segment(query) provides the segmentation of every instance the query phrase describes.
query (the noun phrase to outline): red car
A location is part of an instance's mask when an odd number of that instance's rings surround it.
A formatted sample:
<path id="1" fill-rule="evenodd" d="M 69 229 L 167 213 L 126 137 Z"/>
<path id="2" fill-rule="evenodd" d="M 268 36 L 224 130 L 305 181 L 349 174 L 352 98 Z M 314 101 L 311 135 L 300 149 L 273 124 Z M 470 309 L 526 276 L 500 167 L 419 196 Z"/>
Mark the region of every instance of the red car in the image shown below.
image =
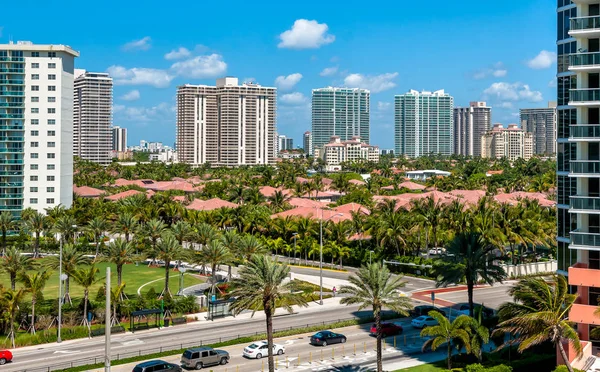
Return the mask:
<path id="1" fill-rule="evenodd" d="M 381 336 L 385 338 L 386 337 L 392 335 L 397 335 L 401 333 L 402 333 L 403 329 L 402 327 L 393 323 L 382 323 L 381 326 Z M 374 336 L 376 336 L 377 332 L 376 326 L 377 325 L 373 324 L 370 330 L 370 334 Z"/>
<path id="2" fill-rule="evenodd" d="M 11 362 L 13 357 L 12 353 L 8 350 L 0 350 L 0 365 L 3 365 L 7 363 L 7 362 Z"/>

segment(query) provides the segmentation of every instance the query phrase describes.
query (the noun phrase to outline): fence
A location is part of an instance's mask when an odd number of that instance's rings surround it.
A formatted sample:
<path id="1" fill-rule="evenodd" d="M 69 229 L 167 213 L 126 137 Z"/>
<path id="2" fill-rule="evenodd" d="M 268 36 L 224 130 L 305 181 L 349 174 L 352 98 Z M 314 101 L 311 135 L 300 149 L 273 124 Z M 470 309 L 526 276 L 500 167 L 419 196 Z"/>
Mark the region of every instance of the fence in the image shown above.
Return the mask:
<path id="1" fill-rule="evenodd" d="M 557 261 L 555 260 L 549 261 L 532 263 L 513 265 L 501 265 L 506 272 L 508 277 L 519 277 L 527 275 L 543 274 L 557 271 Z"/>

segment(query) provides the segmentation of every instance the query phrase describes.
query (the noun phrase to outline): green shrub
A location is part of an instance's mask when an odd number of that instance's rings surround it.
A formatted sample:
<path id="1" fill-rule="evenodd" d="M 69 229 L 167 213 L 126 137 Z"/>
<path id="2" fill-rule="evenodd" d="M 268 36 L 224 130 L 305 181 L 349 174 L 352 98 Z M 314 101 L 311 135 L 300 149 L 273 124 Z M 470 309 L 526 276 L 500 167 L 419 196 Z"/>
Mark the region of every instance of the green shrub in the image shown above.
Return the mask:
<path id="1" fill-rule="evenodd" d="M 560 365 L 556 369 L 555 368 L 553 372 L 568 372 L 568 370 L 566 366 L 564 365 Z M 573 371 L 576 372 L 583 372 L 583 371 L 573 368 Z"/>

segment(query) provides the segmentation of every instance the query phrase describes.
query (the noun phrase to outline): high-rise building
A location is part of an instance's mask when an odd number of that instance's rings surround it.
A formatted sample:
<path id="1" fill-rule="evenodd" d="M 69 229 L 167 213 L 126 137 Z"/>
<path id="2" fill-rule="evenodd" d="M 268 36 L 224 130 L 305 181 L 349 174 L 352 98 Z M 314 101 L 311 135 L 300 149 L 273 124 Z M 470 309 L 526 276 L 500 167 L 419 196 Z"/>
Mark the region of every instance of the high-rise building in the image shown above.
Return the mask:
<path id="1" fill-rule="evenodd" d="M 287 150 L 292 150 L 294 149 L 293 144 L 293 138 L 289 138 L 284 135 L 280 135 L 278 136 L 277 145 L 277 152 L 279 152 Z"/>
<path id="2" fill-rule="evenodd" d="M 112 126 L 112 151 L 122 152 L 127 150 L 127 128 L 122 128 L 118 126 Z"/>
<path id="3" fill-rule="evenodd" d="M 395 95 L 395 154 L 415 157 L 430 154 L 452 155 L 453 151 L 453 97 L 441 90 L 433 92 L 410 90 L 407 94 Z"/>
<path id="4" fill-rule="evenodd" d="M 179 161 L 192 164 L 200 164 L 209 163 L 216 166 L 232 166 L 275 163 L 276 102 L 276 88 L 266 87 L 251 83 L 238 84 L 238 78 L 227 77 L 217 80 L 216 86 L 196 85 L 185 85 L 178 87 L 177 97 L 176 146 Z"/>
<path id="5" fill-rule="evenodd" d="M 552 155 L 556 153 L 557 118 L 557 101 L 548 102 L 548 108 L 542 108 L 520 109 L 521 127 L 527 131 L 533 134 L 534 148 L 534 154 L 545 155 Z"/>
<path id="6" fill-rule="evenodd" d="M 0 45 L 0 211 L 7 210 L 18 216 L 24 208 L 30 207 L 40 212 L 44 212 L 46 208 L 62 205 L 66 207 L 71 207 L 73 195 L 73 107 L 74 59 L 80 54 L 66 45 L 36 45 L 30 42 L 19 42 Z"/>
<path id="7" fill-rule="evenodd" d="M 311 156 L 313 155 L 313 151 L 312 134 L 310 131 L 306 131 L 303 136 L 303 147 L 305 154 Z"/>
<path id="8" fill-rule="evenodd" d="M 82 159 L 105 165 L 112 163 L 110 153 L 112 145 L 111 135 L 112 115 L 113 82 L 107 73 L 86 72 L 85 70 L 75 69 L 73 117 L 73 155 Z"/>
<path id="9" fill-rule="evenodd" d="M 491 107 L 487 107 L 486 102 L 470 102 L 469 107 L 460 107 L 454 108 L 454 127 L 453 131 L 454 137 L 454 154 L 468 156 L 481 157 L 481 139 L 484 134 L 491 129 Z"/>
<path id="10" fill-rule="evenodd" d="M 500 124 L 495 124 L 492 129 L 484 134 L 481 139 L 481 157 L 490 158 L 498 158 L 496 159 L 506 158 L 512 161 L 521 158 L 527 160 L 531 158 L 533 154 L 533 135 L 520 128 L 515 124 L 510 124 L 506 129 Z"/>
<path id="11" fill-rule="evenodd" d="M 351 88 L 343 88 L 327 87 L 327 88 L 312 89 L 312 149 L 321 148 L 328 143 L 332 136 L 338 136 L 342 141 L 351 140 L 352 137 L 359 136 L 365 143 L 369 144 L 370 138 L 370 93 L 367 89 Z"/>

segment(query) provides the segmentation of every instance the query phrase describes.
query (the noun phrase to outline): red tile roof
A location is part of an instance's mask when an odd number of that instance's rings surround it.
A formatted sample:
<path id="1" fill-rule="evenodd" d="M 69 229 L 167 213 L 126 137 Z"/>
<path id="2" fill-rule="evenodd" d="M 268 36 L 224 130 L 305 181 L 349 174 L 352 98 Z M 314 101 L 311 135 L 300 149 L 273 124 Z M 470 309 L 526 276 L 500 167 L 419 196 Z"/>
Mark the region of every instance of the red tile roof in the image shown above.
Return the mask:
<path id="1" fill-rule="evenodd" d="M 350 183 L 356 185 L 364 185 L 367 183 L 365 182 L 360 180 L 352 179 L 348 181 Z"/>
<path id="2" fill-rule="evenodd" d="M 369 209 L 357 203 L 347 203 L 333 208 L 335 211 L 340 212 L 346 214 L 351 214 L 351 212 L 356 212 L 358 211 L 366 215 L 369 215 L 370 213 Z"/>
<path id="3" fill-rule="evenodd" d="M 186 196 L 180 195 L 178 196 L 172 196 L 171 198 L 173 201 L 182 202 L 182 203 L 186 201 Z"/>
<path id="4" fill-rule="evenodd" d="M 207 200 L 196 199 L 191 202 L 186 208 L 188 209 L 202 211 L 208 211 L 223 208 L 237 208 L 238 206 L 237 204 L 226 201 L 219 198 L 215 198 Z"/>
<path id="5" fill-rule="evenodd" d="M 284 218 L 289 216 L 295 218 L 310 218 L 314 220 L 320 220 L 321 218 L 325 221 L 330 220 L 336 223 L 342 221 L 351 219 L 351 215 L 348 213 L 342 213 L 341 215 L 337 215 L 342 212 L 340 212 L 333 210 L 319 208 L 303 207 L 300 207 L 271 215 L 271 218 Z"/>
<path id="6" fill-rule="evenodd" d="M 259 188 L 259 192 L 265 197 L 270 197 L 274 195 L 276 191 L 280 191 L 285 195 L 291 195 L 293 191 L 288 189 L 285 189 L 281 187 L 276 188 L 269 186 L 263 186 Z"/>
<path id="7" fill-rule="evenodd" d="M 408 181 L 404 181 L 397 186 L 400 188 L 405 188 L 413 191 L 420 190 L 425 190 L 426 188 L 426 186 L 414 182 Z"/>
<path id="8" fill-rule="evenodd" d="M 116 201 L 129 197 L 140 194 L 142 194 L 142 192 L 135 190 L 129 190 L 122 192 L 108 196 L 105 197 L 106 200 L 112 201 Z"/>
<path id="9" fill-rule="evenodd" d="M 288 200 L 289 204 L 294 207 L 300 207 L 321 208 L 325 207 L 330 203 L 325 203 L 318 201 L 316 201 L 309 199 L 294 197 L 293 197 Z"/>
<path id="10" fill-rule="evenodd" d="M 548 207 L 556 206 L 556 202 L 548 199 L 546 194 L 534 192 L 515 192 L 509 194 L 505 193 L 496 195 L 494 199 L 500 203 L 507 203 L 513 205 L 517 203 L 520 199 L 524 199 L 537 200 L 541 206 Z"/>
<path id="11" fill-rule="evenodd" d="M 87 186 L 83 186 L 79 187 L 75 185 L 73 185 L 73 191 L 77 196 L 87 198 L 95 198 L 99 197 L 104 194 L 105 194 L 105 191 Z"/>

